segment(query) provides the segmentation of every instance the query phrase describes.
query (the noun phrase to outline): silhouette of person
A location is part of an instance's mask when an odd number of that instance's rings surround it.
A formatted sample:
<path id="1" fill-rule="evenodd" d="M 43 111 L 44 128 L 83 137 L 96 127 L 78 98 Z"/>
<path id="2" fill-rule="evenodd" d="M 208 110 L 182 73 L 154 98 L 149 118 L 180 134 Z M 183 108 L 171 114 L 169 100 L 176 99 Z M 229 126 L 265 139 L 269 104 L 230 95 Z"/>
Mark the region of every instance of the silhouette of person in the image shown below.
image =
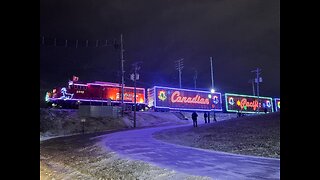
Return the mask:
<path id="1" fill-rule="evenodd" d="M 195 111 L 192 113 L 193 127 L 197 127 L 197 119 L 198 115 Z"/>
<path id="2" fill-rule="evenodd" d="M 208 115 L 205 111 L 204 116 L 205 123 L 207 123 L 207 119 Z"/>
<path id="3" fill-rule="evenodd" d="M 213 117 L 215 122 L 217 122 L 216 117 L 215 111 L 213 111 Z"/>

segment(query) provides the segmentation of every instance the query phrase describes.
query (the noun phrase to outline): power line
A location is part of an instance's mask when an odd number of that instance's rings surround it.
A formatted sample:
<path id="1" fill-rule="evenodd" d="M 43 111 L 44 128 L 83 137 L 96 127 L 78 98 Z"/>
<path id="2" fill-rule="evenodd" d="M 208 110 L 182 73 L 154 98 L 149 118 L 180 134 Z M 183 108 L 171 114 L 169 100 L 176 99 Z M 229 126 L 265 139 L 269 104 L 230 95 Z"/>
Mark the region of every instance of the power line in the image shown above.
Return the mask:
<path id="1" fill-rule="evenodd" d="M 114 47 L 116 50 L 119 45 L 120 44 L 114 44 L 118 42 L 115 41 L 115 39 L 113 43 L 109 43 L 110 41 L 105 39 L 103 40 L 88 40 L 90 39 L 83 40 L 75 39 L 77 40 L 71 39 L 65 39 L 54 37 L 48 37 L 41 35 L 40 34 L 41 42 L 40 40 L 40 45 L 46 47 L 55 47 L 74 48 L 101 48 L 105 47 L 114 46 Z"/>

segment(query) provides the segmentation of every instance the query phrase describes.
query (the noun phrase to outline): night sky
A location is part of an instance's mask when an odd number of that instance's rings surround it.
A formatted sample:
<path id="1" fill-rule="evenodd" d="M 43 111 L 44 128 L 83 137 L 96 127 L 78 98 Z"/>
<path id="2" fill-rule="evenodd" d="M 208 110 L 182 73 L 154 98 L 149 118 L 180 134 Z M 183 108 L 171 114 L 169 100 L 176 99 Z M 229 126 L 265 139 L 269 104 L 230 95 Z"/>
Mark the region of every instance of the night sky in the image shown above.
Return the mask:
<path id="1" fill-rule="evenodd" d="M 252 85 L 248 81 L 256 76 L 251 71 L 257 67 L 261 68 L 263 81 L 260 85 L 260 96 L 280 97 L 280 0 L 181 0 L 67 0 L 40 0 L 40 37 L 45 37 L 45 43 L 41 44 L 40 38 L 40 89 L 50 89 L 56 86 L 65 86 L 70 78 L 74 75 L 78 76 L 80 81 L 98 81 L 121 82 L 120 49 L 114 46 L 114 40 L 118 45 L 121 32 L 124 38 L 125 84 L 130 86 L 134 83 L 128 78 L 133 69 L 131 64 L 137 61 L 142 61 L 139 80 L 136 86 L 148 88 L 157 85 L 179 87 L 179 79 L 178 72 L 175 68 L 175 61 L 184 57 L 184 68 L 182 72 L 182 88 L 194 88 L 194 71 L 198 70 L 197 88 L 204 90 L 209 90 L 211 85 L 210 55 L 213 59 L 215 89 L 220 92 L 226 92 L 252 95 Z M 57 46 L 53 45 L 53 38 L 57 38 Z M 110 46 L 102 47 L 106 39 Z M 64 47 L 64 41 L 68 39 L 68 47 Z M 85 40 L 89 40 L 89 47 L 85 47 Z M 78 48 L 75 48 L 75 40 L 79 41 Z M 96 40 L 100 40 L 99 46 L 95 47 Z"/>

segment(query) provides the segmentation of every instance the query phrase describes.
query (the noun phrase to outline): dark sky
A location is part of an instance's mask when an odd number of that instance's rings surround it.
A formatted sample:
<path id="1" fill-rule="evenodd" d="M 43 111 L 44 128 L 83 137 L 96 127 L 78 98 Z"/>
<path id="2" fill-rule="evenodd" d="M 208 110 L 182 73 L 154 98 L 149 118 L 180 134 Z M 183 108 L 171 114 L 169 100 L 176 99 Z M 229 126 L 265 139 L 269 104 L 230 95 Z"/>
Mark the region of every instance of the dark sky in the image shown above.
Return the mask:
<path id="1" fill-rule="evenodd" d="M 112 46 L 95 48 L 95 40 L 119 41 L 121 32 L 124 38 L 126 85 L 132 85 L 129 75 L 132 69 L 131 64 L 137 61 L 142 61 L 138 86 L 148 88 L 154 85 L 162 85 L 179 87 L 178 72 L 175 68 L 175 61 L 184 57 L 184 68 L 182 74 L 182 88 L 194 88 L 193 76 L 195 68 L 198 72 L 197 87 L 201 89 L 209 89 L 211 85 L 210 63 L 209 56 L 213 57 L 215 87 L 219 92 L 225 92 L 245 94 L 252 94 L 252 86 L 248 81 L 256 76 L 251 71 L 257 67 L 261 68 L 263 81 L 260 85 L 260 96 L 280 97 L 280 0 L 274 0 L 174 0 L 40 0 L 40 36 L 45 36 L 45 45 L 40 45 L 40 88 L 52 88 L 56 86 L 66 85 L 69 78 L 76 74 L 83 81 L 102 81 L 119 82 L 120 60 L 120 51 Z M 85 40 L 89 40 L 89 48 L 80 47 Z M 65 48 L 63 44 L 66 38 L 69 42 L 69 47 Z M 57 46 L 53 47 L 53 38 L 57 38 Z M 79 40 L 79 48 L 75 48 L 75 40 Z"/>

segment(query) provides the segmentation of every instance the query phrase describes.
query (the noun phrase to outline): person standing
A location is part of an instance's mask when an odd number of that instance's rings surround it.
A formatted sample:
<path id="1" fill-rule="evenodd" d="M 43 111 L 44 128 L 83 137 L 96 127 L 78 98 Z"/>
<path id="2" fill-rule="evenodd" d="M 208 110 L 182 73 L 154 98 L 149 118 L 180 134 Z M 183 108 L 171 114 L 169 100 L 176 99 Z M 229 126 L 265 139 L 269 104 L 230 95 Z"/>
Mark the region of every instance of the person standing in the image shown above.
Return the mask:
<path id="1" fill-rule="evenodd" d="M 213 117 L 215 122 L 217 122 L 216 117 L 215 111 L 213 111 Z"/>
<path id="2" fill-rule="evenodd" d="M 204 116 L 205 123 L 207 123 L 207 119 L 208 115 L 205 111 Z"/>
<path id="3" fill-rule="evenodd" d="M 193 127 L 197 127 L 197 119 L 198 115 L 195 111 L 192 113 Z"/>
<path id="4" fill-rule="evenodd" d="M 208 123 L 210 123 L 210 112 L 208 112 Z"/>

